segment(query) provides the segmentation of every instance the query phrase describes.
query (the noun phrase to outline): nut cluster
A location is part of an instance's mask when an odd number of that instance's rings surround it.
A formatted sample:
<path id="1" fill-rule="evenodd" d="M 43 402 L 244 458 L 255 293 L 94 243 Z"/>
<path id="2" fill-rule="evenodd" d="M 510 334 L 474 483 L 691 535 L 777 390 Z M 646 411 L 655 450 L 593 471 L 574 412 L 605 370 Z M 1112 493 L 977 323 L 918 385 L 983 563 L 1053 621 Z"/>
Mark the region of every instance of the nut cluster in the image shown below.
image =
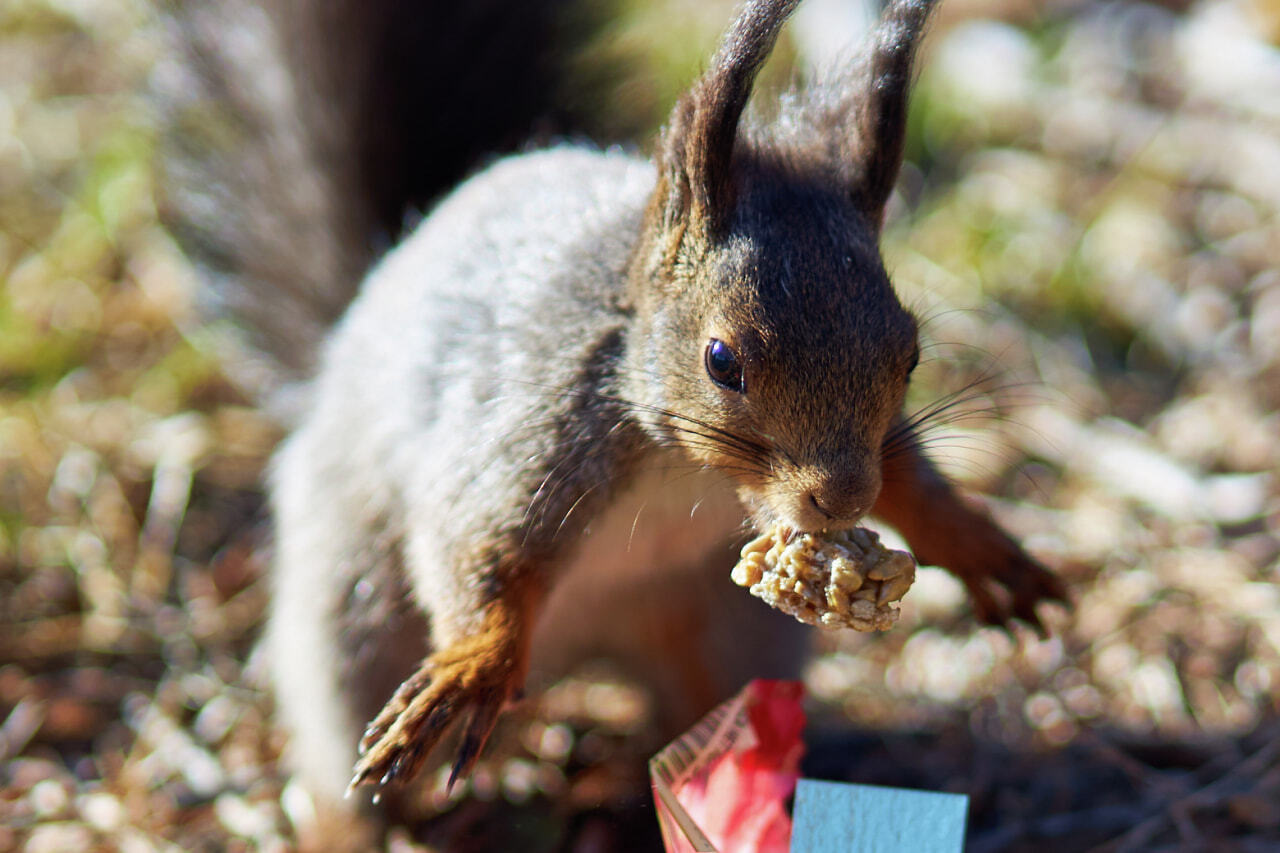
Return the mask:
<path id="1" fill-rule="evenodd" d="M 899 610 L 891 604 L 901 599 L 914 581 L 916 564 L 910 553 L 884 548 L 875 532 L 860 528 L 817 534 L 798 534 L 776 525 L 745 545 L 731 575 L 733 581 L 778 610 L 788 613 L 804 623 L 830 628 L 847 627 L 860 631 L 887 630 L 898 619 Z"/>

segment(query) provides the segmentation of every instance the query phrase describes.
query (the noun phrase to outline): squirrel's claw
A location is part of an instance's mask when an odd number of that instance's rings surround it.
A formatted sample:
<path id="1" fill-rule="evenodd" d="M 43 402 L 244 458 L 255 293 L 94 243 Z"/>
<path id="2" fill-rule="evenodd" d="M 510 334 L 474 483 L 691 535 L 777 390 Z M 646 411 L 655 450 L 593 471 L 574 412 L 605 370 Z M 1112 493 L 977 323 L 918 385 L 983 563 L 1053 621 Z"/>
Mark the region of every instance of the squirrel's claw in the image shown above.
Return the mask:
<path id="1" fill-rule="evenodd" d="M 488 701 L 478 703 L 468 725 L 450 773 L 447 788 L 451 791 L 456 781 L 470 774 L 481 752 L 494 729 L 503 706 L 503 700 L 489 697 Z"/>
<path id="2" fill-rule="evenodd" d="M 976 618 L 987 624 L 1006 626 L 1014 620 L 1024 622 L 1043 637 L 1048 633 L 1036 610 L 1041 602 L 1057 602 L 1070 608 L 1069 594 L 1062 580 L 1029 554 L 979 505 L 962 499 L 924 454 L 914 438 L 900 439 L 884 460 L 883 488 L 871 513 L 889 522 L 902 533 L 919 563 L 944 567 L 963 582 L 970 596 Z"/>
<path id="3" fill-rule="evenodd" d="M 1012 616 L 1023 621 L 1035 630 L 1041 639 L 1047 639 L 1048 631 L 1041 621 L 1036 609 L 1037 605 L 1042 602 L 1052 602 L 1071 610 L 1072 603 L 1065 585 L 1059 577 L 1037 562 L 1024 554 L 1027 562 L 1019 574 L 1013 590 Z"/>
<path id="4" fill-rule="evenodd" d="M 430 666 L 424 665 L 402 683 L 374 719 L 370 721 L 362 735 L 358 748 L 359 755 L 364 756 L 372 746 L 383 738 L 399 716 L 408 708 L 414 698 L 427 688 L 431 680 Z"/>
<path id="5" fill-rule="evenodd" d="M 487 672 L 482 661 L 453 658 L 445 660 L 437 655 L 427 659 L 419 670 L 404 682 L 365 731 L 359 746 L 360 756 L 355 766 L 347 794 L 366 783 L 381 787 L 408 782 L 417 774 L 426 758 L 455 720 L 467 709 L 473 710 L 449 780 L 449 787 L 471 771 L 511 693 L 509 671 Z"/>
<path id="6" fill-rule="evenodd" d="M 1007 628 L 1012 621 L 1018 620 L 1032 628 L 1043 640 L 1049 634 L 1036 609 L 1042 602 L 1053 602 L 1070 609 L 1072 605 L 1066 586 L 1059 577 L 1026 553 L 1010 539 L 1001 534 L 999 547 L 994 548 L 993 560 L 980 567 L 961 565 L 946 566 L 962 580 L 970 595 L 976 617 L 984 623 Z"/>

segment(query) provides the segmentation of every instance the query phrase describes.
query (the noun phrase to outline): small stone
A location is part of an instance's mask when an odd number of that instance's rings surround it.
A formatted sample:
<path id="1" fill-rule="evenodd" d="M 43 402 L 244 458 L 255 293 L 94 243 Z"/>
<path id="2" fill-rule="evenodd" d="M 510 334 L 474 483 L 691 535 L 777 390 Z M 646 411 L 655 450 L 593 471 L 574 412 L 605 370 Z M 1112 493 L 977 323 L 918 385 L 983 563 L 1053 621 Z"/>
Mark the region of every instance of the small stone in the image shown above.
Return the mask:
<path id="1" fill-rule="evenodd" d="M 63 813 L 69 804 L 69 797 L 66 789 L 61 782 L 50 779 L 46 779 L 35 784 L 28 794 L 33 810 L 38 817 L 46 819 L 57 817 Z"/>
<path id="2" fill-rule="evenodd" d="M 125 811 L 118 799 L 110 794 L 99 792 L 83 795 L 77 799 L 77 809 L 82 818 L 95 829 L 104 833 L 113 833 L 125 823 Z"/>
<path id="3" fill-rule="evenodd" d="M 268 836 L 276 829 L 274 817 L 267 808 L 253 805 L 241 796 L 225 792 L 215 800 L 214 809 L 220 823 L 235 836 L 252 839 Z"/>
<path id="4" fill-rule="evenodd" d="M 236 719 L 239 710 L 235 702 L 227 695 L 218 695 L 209 700 L 201 709 L 195 720 L 193 728 L 198 737 L 207 744 L 217 744 L 229 732 Z"/>
<path id="5" fill-rule="evenodd" d="M 24 853 L 65 853 L 69 851 L 92 849 L 93 838 L 90 830 L 80 823 L 62 822 L 53 822 L 39 825 L 34 828 L 23 847 Z"/>

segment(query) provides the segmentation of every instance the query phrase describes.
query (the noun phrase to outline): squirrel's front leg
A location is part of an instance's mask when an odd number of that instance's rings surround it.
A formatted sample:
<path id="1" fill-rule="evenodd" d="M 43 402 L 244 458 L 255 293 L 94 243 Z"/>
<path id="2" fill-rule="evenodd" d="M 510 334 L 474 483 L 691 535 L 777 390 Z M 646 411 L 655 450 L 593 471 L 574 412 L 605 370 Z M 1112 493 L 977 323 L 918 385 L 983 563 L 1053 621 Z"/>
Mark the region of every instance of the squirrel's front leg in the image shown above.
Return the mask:
<path id="1" fill-rule="evenodd" d="M 1042 633 L 1046 633 L 1035 608 L 1042 600 L 1069 604 L 1067 591 L 1061 580 L 1026 552 L 981 509 L 964 501 L 924 454 L 915 436 L 891 430 L 892 442 L 887 444 L 882 464 L 883 487 L 871 513 L 893 525 L 903 535 L 920 563 L 944 567 L 962 580 L 969 591 L 977 617 L 986 623 L 1002 625 L 1017 617 Z"/>
<path id="2" fill-rule="evenodd" d="M 484 569 L 464 572 L 457 576 L 484 578 L 480 583 L 462 585 L 469 588 L 462 598 L 475 598 L 471 604 L 460 608 L 459 590 L 449 591 L 447 606 L 433 611 L 433 652 L 399 688 L 367 728 L 360 742 L 360 753 L 349 790 L 364 784 L 385 785 L 406 782 L 416 774 L 426 757 L 453 723 L 467 719 L 448 785 L 470 772 L 506 704 L 522 690 L 529 664 L 531 632 L 545 589 L 537 568 L 520 562 L 499 562 Z"/>

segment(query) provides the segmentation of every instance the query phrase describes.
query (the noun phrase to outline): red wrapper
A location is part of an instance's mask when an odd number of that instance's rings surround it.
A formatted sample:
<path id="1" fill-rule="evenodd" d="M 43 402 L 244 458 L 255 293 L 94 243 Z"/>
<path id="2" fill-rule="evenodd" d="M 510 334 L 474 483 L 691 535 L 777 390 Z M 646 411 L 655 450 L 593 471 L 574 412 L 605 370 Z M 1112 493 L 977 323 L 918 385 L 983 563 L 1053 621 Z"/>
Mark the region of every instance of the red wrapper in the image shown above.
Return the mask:
<path id="1" fill-rule="evenodd" d="M 788 853 L 792 821 L 785 807 L 797 784 L 805 718 L 802 706 L 803 688 L 799 682 L 758 680 L 747 685 L 736 697 L 712 711 L 697 725 L 650 761 L 651 779 L 667 852 L 714 851 L 721 853 Z"/>

